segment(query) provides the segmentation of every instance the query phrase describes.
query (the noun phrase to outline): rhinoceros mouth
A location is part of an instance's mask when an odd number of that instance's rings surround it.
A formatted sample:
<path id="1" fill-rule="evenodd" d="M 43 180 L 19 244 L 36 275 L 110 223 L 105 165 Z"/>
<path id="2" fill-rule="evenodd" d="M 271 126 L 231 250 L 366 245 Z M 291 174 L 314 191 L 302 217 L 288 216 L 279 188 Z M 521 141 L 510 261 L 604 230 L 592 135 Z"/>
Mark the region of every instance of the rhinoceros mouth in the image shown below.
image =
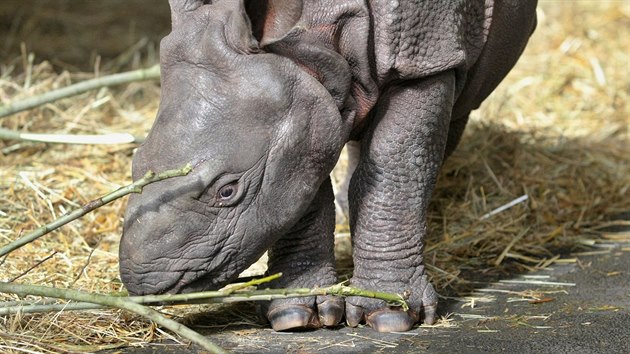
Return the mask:
<path id="1" fill-rule="evenodd" d="M 184 269 L 147 269 L 147 265 L 136 264 L 130 259 L 125 259 L 121 261 L 121 278 L 127 289 L 130 295 L 146 295 L 173 294 L 207 290 L 214 290 L 220 288 L 222 280 L 221 272 L 207 269 L 191 270 L 190 268 Z"/>
<path id="2" fill-rule="evenodd" d="M 166 280 L 156 282 L 147 280 L 138 282 L 136 281 L 125 282 L 129 295 L 133 296 L 152 295 L 170 294 L 189 293 L 193 292 L 215 290 L 219 289 L 224 285 L 222 281 L 216 278 L 214 274 L 205 273 L 201 274 L 197 272 L 182 272 L 176 277 Z M 164 279 L 164 273 L 172 276 L 176 272 L 155 272 L 145 274 L 144 279 Z"/>
<path id="3" fill-rule="evenodd" d="M 189 293 L 203 291 L 208 291 L 217 290 L 237 278 L 239 273 L 237 267 L 233 268 L 234 271 L 229 271 L 232 257 L 227 254 L 221 257 L 219 265 L 210 269 L 186 270 L 181 272 L 176 280 L 162 292 L 164 293 L 174 294 L 179 293 Z M 219 259 L 214 258 L 215 262 Z"/>
<path id="4" fill-rule="evenodd" d="M 182 276 L 178 282 L 174 284 L 171 288 L 165 291 L 165 293 L 173 294 L 182 293 L 190 293 L 202 291 L 210 291 L 219 289 L 230 281 L 229 279 L 219 279 L 216 273 L 203 273 L 200 275 L 196 273 L 187 273 Z"/>

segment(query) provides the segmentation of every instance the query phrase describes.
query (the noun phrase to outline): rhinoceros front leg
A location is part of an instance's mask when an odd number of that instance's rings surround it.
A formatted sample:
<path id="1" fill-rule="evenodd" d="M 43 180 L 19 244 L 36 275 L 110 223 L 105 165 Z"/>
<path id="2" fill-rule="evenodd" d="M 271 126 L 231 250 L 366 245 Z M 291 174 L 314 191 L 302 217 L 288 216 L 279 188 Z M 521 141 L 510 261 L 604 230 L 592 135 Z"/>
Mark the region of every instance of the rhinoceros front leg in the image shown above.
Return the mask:
<path id="1" fill-rule="evenodd" d="M 437 295 L 427 278 L 423 261 L 424 237 L 426 233 L 426 211 L 443 158 L 454 97 L 454 76 L 452 72 L 448 72 L 420 80 L 399 84 L 390 88 L 379 102 L 375 117 L 362 141 L 360 162 L 351 182 L 350 191 L 351 225 L 353 245 L 354 272 L 351 282 L 353 286 L 408 295 L 410 309 L 407 313 L 397 309 L 390 309 L 384 301 L 355 297 L 346 300 L 346 321 L 352 327 L 364 320 L 377 331 L 385 332 L 409 330 L 424 314 L 424 323 L 434 323 L 437 304 Z"/>
<path id="2" fill-rule="evenodd" d="M 320 188 L 308 211 L 293 228 L 276 243 L 269 251 L 269 268 L 268 273 L 273 274 L 282 271 L 282 277 L 270 285 L 275 288 L 303 288 L 322 287 L 333 285 L 337 280 L 334 257 L 334 235 L 335 221 L 334 198 L 330 179 L 326 179 Z M 262 312 L 269 320 L 274 330 L 280 331 L 285 330 L 307 328 L 317 328 L 323 326 L 335 326 L 340 322 L 344 311 L 344 303 L 342 298 L 327 296 L 274 300 L 262 306 Z"/>

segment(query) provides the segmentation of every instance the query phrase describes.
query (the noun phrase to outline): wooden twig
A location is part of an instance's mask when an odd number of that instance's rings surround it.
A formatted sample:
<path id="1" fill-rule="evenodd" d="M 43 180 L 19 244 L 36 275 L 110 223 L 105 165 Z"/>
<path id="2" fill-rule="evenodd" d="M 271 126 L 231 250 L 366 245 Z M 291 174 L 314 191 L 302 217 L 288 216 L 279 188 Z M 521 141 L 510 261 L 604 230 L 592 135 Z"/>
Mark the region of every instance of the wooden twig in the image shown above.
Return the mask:
<path id="1" fill-rule="evenodd" d="M 145 317 L 212 352 L 223 353 L 222 349 L 198 333 L 179 323 L 164 316 L 143 304 L 169 305 L 199 303 L 230 303 L 242 301 L 256 301 L 295 297 L 323 295 L 352 296 L 359 296 L 382 299 L 393 305 L 402 306 L 403 310 L 408 310 L 408 306 L 403 296 L 397 294 L 369 291 L 350 287 L 340 284 L 324 288 L 272 289 L 245 291 L 246 288 L 268 282 L 281 277 L 281 272 L 273 275 L 249 281 L 224 290 L 184 294 L 175 294 L 123 297 L 89 293 L 74 290 L 32 285 L 25 285 L 0 282 L 0 292 L 16 294 L 23 297 L 31 295 L 78 301 L 73 303 L 36 305 L 30 304 L 23 306 L 12 303 L 8 306 L 0 307 L 0 315 L 16 313 L 53 312 L 75 310 L 90 310 L 114 307 L 130 311 Z"/>
<path id="2" fill-rule="evenodd" d="M 34 295 L 52 297 L 77 301 L 88 302 L 130 311 L 147 318 L 160 325 L 199 345 L 205 349 L 215 353 L 227 353 L 224 350 L 205 337 L 189 328 L 174 320 L 167 318 L 155 310 L 143 305 L 128 300 L 128 298 L 89 293 L 73 290 L 39 286 L 8 283 L 0 282 L 0 292 L 16 294 L 20 296 Z"/>
<path id="3" fill-rule="evenodd" d="M 0 118 L 10 115 L 61 99 L 80 94 L 95 89 L 108 86 L 113 86 L 132 82 L 158 79 L 160 76 L 160 70 L 159 65 L 155 65 L 145 69 L 141 69 L 123 73 L 114 74 L 80 82 L 57 90 L 51 91 L 41 95 L 10 103 L 0 107 Z"/>
<path id="4" fill-rule="evenodd" d="M 13 282 L 18 279 L 29 273 L 32 270 L 45 262 L 50 259 L 58 253 L 59 252 L 55 251 L 54 252 L 27 269 L 27 270 L 9 280 L 9 282 Z"/>
<path id="5" fill-rule="evenodd" d="M 187 175 L 192 169 L 192 165 L 188 164 L 184 167 L 179 169 L 170 170 L 157 174 L 151 171 L 147 172 L 144 177 L 131 184 L 120 188 L 100 198 L 91 201 L 80 208 L 74 210 L 55 220 L 0 248 L 0 257 L 1 257 L 26 244 L 31 242 L 60 227 L 108 203 L 131 193 L 141 193 L 143 187 L 151 183 L 174 177 Z"/>
<path id="6" fill-rule="evenodd" d="M 400 306 L 404 311 L 408 310 L 408 306 L 403 296 L 398 294 L 365 290 L 339 284 L 322 288 L 303 288 L 269 289 L 245 291 L 241 289 L 268 282 L 281 276 L 280 272 L 271 276 L 253 280 L 224 290 L 179 294 L 153 295 L 124 297 L 128 301 L 139 304 L 150 305 L 174 305 L 220 303 L 229 303 L 249 301 L 266 301 L 298 297 L 332 295 L 345 297 L 350 296 L 356 296 L 372 298 L 383 300 L 393 306 Z M 42 305 L 30 304 L 22 305 L 10 304 L 12 306 L 0 307 L 0 315 L 22 312 L 23 313 L 45 312 L 79 310 L 89 310 L 103 308 L 103 306 L 96 306 L 89 302 L 84 302 L 64 304 L 48 304 Z"/>
<path id="7" fill-rule="evenodd" d="M 86 302 L 62 303 L 56 303 L 34 304 L 29 301 L 24 301 L 20 302 L 16 302 L 0 303 L 0 316 L 3 315 L 18 313 L 28 313 L 51 312 L 63 311 L 86 310 L 102 309 L 108 307 L 102 305 Z M 236 284 L 226 289 L 209 293 L 225 296 L 229 296 L 235 292 L 245 289 L 249 287 L 269 282 L 281 277 L 282 273 L 278 273 L 265 277 L 253 279 L 244 283 Z M 142 304 L 148 304 L 144 296 L 134 296 L 125 298 L 132 302 Z M 178 302 L 174 301 L 169 304 L 176 305 L 189 303 L 191 302 L 183 301 Z"/>
<path id="8" fill-rule="evenodd" d="M 3 316 L 11 314 L 24 313 L 50 313 L 50 312 L 95 310 L 107 308 L 107 306 L 97 304 L 88 302 L 71 302 L 67 303 L 36 304 L 27 303 L 9 306 L 0 306 L 0 316 Z"/>
<path id="9" fill-rule="evenodd" d="M 111 144 L 117 144 L 134 143 L 139 144 L 143 142 L 145 138 L 126 133 L 114 133 L 99 135 L 84 135 L 62 134 L 41 134 L 21 132 L 2 128 L 0 128 L 0 139 L 37 142 L 52 143 L 77 144 L 88 144 L 92 145 Z"/>

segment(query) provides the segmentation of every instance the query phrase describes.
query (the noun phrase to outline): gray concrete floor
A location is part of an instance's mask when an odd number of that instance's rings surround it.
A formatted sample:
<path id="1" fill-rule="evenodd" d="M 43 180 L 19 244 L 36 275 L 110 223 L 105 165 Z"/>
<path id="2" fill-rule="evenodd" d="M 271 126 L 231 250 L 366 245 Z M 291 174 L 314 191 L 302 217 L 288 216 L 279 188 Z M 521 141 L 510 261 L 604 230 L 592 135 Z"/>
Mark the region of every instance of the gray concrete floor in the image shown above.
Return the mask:
<path id="1" fill-rule="evenodd" d="M 206 335 L 226 349 L 238 353 L 438 353 L 630 353 L 630 249 L 618 247 L 605 254 L 578 257 L 578 263 L 553 266 L 541 272 L 523 274 L 496 282 L 480 282 L 475 284 L 475 294 L 482 294 L 471 308 L 471 303 L 460 298 L 443 299 L 440 308 L 441 315 L 450 314 L 452 327 L 419 327 L 409 332 L 387 334 L 377 333 L 368 328 L 350 328 L 342 326 L 336 329 L 325 329 L 307 332 L 277 333 L 252 320 L 242 324 L 236 324 L 240 318 L 255 318 L 254 306 L 248 305 L 225 306 L 221 316 L 234 317 L 223 326 L 209 326 L 216 314 L 209 314 L 205 320 L 200 318 L 193 327 Z M 123 353 L 181 353 L 198 352 L 197 348 L 165 343 L 146 348 L 127 348 Z M 533 291 L 544 294 L 542 302 L 518 301 L 523 291 Z M 509 283 L 504 281 L 535 280 L 560 283 L 559 285 L 523 283 Z M 493 301 L 483 302 L 481 298 L 490 296 Z"/>

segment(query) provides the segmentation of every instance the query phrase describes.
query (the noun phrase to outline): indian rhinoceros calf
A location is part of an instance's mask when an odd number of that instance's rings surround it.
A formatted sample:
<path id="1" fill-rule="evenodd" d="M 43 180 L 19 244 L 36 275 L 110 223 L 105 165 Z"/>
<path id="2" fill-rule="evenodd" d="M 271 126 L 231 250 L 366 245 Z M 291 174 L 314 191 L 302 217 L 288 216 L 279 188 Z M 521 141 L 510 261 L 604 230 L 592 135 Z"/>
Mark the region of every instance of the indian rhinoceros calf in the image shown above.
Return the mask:
<path id="1" fill-rule="evenodd" d="M 269 250 L 269 273 L 283 272 L 283 276 L 272 287 L 311 287 L 332 285 L 337 281 L 333 254 L 334 200 L 329 174 L 347 141 L 360 141 L 360 156 L 350 184 L 349 200 L 354 262 L 353 286 L 408 295 L 409 311 L 391 308 L 383 301 L 358 297 L 342 298 L 327 296 L 271 301 L 262 307 L 274 330 L 336 326 L 344 316 L 350 327 L 364 321 L 378 331 L 406 331 L 419 321 L 435 322 L 438 296 L 428 280 L 423 261 L 423 242 L 426 232 L 426 210 L 443 160 L 455 149 L 470 114 L 491 92 L 515 64 L 535 26 L 536 0 L 315 0 L 309 1 L 171 0 L 172 31 L 161 43 L 162 95 L 157 118 L 145 143 L 138 150 L 133 161 L 133 179 L 138 179 L 148 170 L 161 171 L 192 162 L 194 169 L 188 176 L 157 182 L 129 199 L 120 249 L 120 273 L 130 294 L 178 293 L 220 288 Z"/>

